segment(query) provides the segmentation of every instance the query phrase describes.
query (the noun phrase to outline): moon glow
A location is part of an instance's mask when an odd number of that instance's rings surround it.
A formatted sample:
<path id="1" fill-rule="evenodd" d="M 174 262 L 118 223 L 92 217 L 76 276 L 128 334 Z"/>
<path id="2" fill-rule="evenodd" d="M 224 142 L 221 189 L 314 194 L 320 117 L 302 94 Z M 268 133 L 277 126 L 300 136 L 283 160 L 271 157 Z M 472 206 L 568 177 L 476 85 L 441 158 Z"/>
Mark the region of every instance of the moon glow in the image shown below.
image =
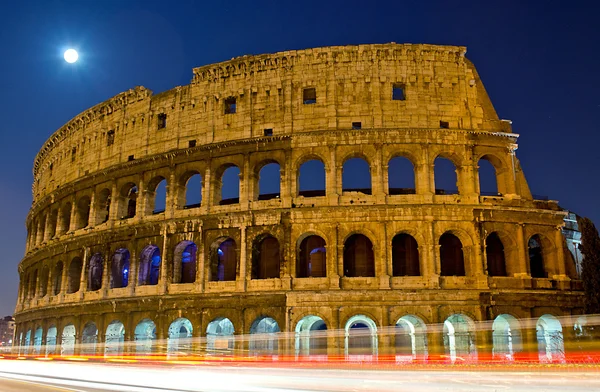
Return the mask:
<path id="1" fill-rule="evenodd" d="M 75 63 L 78 59 L 79 56 L 78 55 L 77 51 L 74 49 L 69 49 L 64 52 L 64 58 L 66 62 L 71 63 Z"/>

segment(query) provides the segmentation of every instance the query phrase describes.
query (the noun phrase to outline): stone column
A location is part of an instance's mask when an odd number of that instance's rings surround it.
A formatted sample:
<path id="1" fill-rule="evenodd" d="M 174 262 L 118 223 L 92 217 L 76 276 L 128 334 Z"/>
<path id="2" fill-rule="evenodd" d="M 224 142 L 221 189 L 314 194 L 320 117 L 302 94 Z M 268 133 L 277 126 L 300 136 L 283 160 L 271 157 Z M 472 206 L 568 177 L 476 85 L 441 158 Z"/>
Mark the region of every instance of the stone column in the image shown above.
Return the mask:
<path id="1" fill-rule="evenodd" d="M 517 236 L 518 258 L 518 268 L 515 269 L 519 271 L 513 275 L 516 277 L 528 277 L 529 275 L 527 264 L 529 260 L 528 248 L 526 247 L 526 243 L 524 229 L 524 225 L 520 223 L 517 226 Z"/>
<path id="2" fill-rule="evenodd" d="M 556 260 L 556 266 L 554 270 L 557 275 L 552 279 L 563 280 L 567 279 L 563 245 L 564 239 L 561 231 L 561 227 L 557 225 L 555 232 L 555 238 Z"/>
<path id="3" fill-rule="evenodd" d="M 52 211 L 50 210 L 46 215 L 44 231 L 44 235 L 43 242 L 46 242 L 52 238 L 51 234 L 50 236 L 52 223 L 51 221 Z"/>
<path id="4" fill-rule="evenodd" d="M 44 239 L 44 231 L 42 226 L 43 226 L 41 221 L 38 221 L 37 223 L 36 236 L 35 244 L 38 245 L 42 243 Z"/>
<path id="5" fill-rule="evenodd" d="M 130 252 L 128 285 L 131 297 L 135 295 L 135 288 L 137 287 L 138 279 L 138 272 L 139 258 L 137 254 L 137 250 L 138 240 L 133 240 L 133 246 Z"/>
<path id="6" fill-rule="evenodd" d="M 377 203 L 385 204 L 385 199 L 386 193 L 384 190 L 386 187 L 383 182 L 384 175 L 382 173 L 382 146 L 379 144 L 375 144 L 375 155 L 372 160 L 370 168 L 371 170 L 371 180 L 372 194 L 376 197 Z"/>
<path id="7" fill-rule="evenodd" d="M 212 180 L 211 163 L 209 160 L 206 165 L 205 171 L 202 177 L 202 189 L 201 194 L 202 192 L 201 208 L 205 209 L 206 213 L 208 213 L 213 204 L 212 195 L 212 190 L 211 188 Z"/>
<path id="8" fill-rule="evenodd" d="M 178 205 L 179 201 L 178 196 L 181 191 L 180 187 L 175 175 L 175 169 L 172 167 L 170 167 L 169 177 L 167 181 L 166 188 L 165 216 L 166 219 L 169 219 L 173 217 L 177 208 L 184 207 Z"/>
<path id="9" fill-rule="evenodd" d="M 112 255 L 110 252 L 110 246 L 106 244 L 104 255 L 103 269 L 102 282 L 102 292 L 103 292 L 102 296 L 105 297 L 108 295 L 108 291 L 110 288 L 110 273 L 111 271 L 110 266 L 112 262 Z"/>
<path id="10" fill-rule="evenodd" d="M 285 160 L 282 168 L 280 165 L 280 174 L 281 178 L 280 191 L 280 197 L 283 208 L 290 208 L 292 202 L 292 198 L 296 196 L 292 193 L 293 183 L 295 182 L 297 177 L 300 173 L 295 172 L 293 166 L 291 150 L 288 149 L 284 151 Z"/>
<path id="11" fill-rule="evenodd" d="M 63 264 L 60 293 L 61 294 L 65 294 L 67 291 L 67 285 L 68 281 L 67 281 L 69 265 L 67 259 Z M 61 301 L 59 302 L 62 302 L 62 298 Z"/>
<path id="12" fill-rule="evenodd" d="M 77 201 L 74 197 L 72 200 L 71 206 L 70 217 L 70 224 L 68 229 L 67 232 L 71 232 L 76 230 L 77 224 Z"/>
<path id="13" fill-rule="evenodd" d="M 196 275 L 196 279 L 195 283 L 197 292 L 204 292 L 205 278 L 205 274 L 206 256 L 204 239 L 203 234 L 203 229 L 200 225 L 198 235 L 199 241 L 197 242 Z"/>
<path id="14" fill-rule="evenodd" d="M 97 221 L 97 206 L 96 193 L 94 189 L 90 197 L 90 204 L 88 220 L 87 224 L 83 227 L 93 227 L 97 224 L 96 219 Z"/>
<path id="15" fill-rule="evenodd" d="M 341 168 L 337 168 L 336 151 L 335 146 L 329 146 L 329 153 L 330 157 L 326 175 L 326 195 L 330 205 L 338 205 L 338 199 L 341 194 Z M 339 179 L 337 178 L 339 173 Z"/>
<path id="16" fill-rule="evenodd" d="M 116 179 L 112 184 L 111 189 L 109 215 L 108 222 L 113 223 L 120 218 L 119 213 L 120 204 L 123 202 L 121 196 L 118 191 Z"/>
<path id="17" fill-rule="evenodd" d="M 168 225 L 163 223 L 162 230 L 163 238 L 163 242 L 161 250 L 161 268 L 160 272 L 159 283 L 160 287 L 159 292 L 163 294 L 167 292 L 168 283 L 172 282 L 168 274 L 168 250 L 167 252 L 168 244 Z"/>
<path id="18" fill-rule="evenodd" d="M 249 193 L 254 191 L 254 174 L 250 168 L 249 155 L 245 153 L 243 161 L 243 166 L 241 170 L 239 182 L 239 202 L 241 210 L 248 210 L 250 201 L 253 199 L 253 194 Z"/>
<path id="19" fill-rule="evenodd" d="M 152 211 L 148 208 L 153 205 L 147 200 L 149 196 L 148 193 L 149 193 L 146 189 L 146 184 L 143 174 L 139 179 L 137 187 L 138 187 L 137 197 L 136 202 L 135 221 L 138 221 L 147 215 L 151 215 Z"/>
<path id="20" fill-rule="evenodd" d="M 83 294 L 86 290 L 87 292 L 86 281 L 86 276 L 88 261 L 89 248 L 85 246 L 84 251 L 84 255 L 82 261 L 82 268 L 80 276 L 80 281 L 79 288 L 80 298 L 83 298 Z"/>
<path id="21" fill-rule="evenodd" d="M 240 243 L 239 274 L 236 280 L 236 291 L 246 291 L 247 285 L 247 256 L 246 226 L 242 225 L 240 228 Z"/>

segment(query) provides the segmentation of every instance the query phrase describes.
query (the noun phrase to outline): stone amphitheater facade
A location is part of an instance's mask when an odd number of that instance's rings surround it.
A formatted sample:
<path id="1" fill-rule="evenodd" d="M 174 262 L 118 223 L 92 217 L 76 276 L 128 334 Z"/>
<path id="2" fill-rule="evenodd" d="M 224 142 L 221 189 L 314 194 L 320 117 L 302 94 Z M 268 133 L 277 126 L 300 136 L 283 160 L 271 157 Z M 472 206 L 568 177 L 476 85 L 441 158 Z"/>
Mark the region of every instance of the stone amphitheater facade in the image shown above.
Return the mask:
<path id="1" fill-rule="evenodd" d="M 460 315 L 464 320 L 485 321 L 504 314 L 512 320 L 582 313 L 582 287 L 572 274 L 561 233 L 565 213 L 555 202 L 533 198 L 515 153 L 517 138 L 509 121 L 499 119 L 464 46 L 386 44 L 318 48 L 244 57 L 193 69 L 192 83 L 155 95 L 144 87 L 133 88 L 79 114 L 52 135 L 34 160 L 33 204 L 27 218 L 28 237 L 25 256 L 19 265 L 20 289 L 16 311 L 17 342 L 27 345 L 51 344 L 50 330 L 59 347 L 61 331 L 72 328 L 70 340 L 85 341 L 84 329 L 93 322 L 99 343 L 110 338 L 106 328 L 120 322 L 122 340 L 136 340 L 136 326 L 151 319 L 155 338 L 169 338 L 173 320 L 188 320 L 192 336 L 205 337 L 212 321 L 228 319 L 236 335 L 255 332 L 262 319 L 272 324 L 262 331 L 299 331 L 302 320 L 320 320 L 320 329 L 350 329 L 357 322 L 380 328 L 397 325 L 400 319 L 430 325 Z M 344 183 L 346 161 L 359 158 L 369 166 L 370 188 L 350 190 Z M 300 169 L 306 162 L 323 165 L 325 188 L 308 192 L 300 187 Z M 449 159 L 456 168 L 456 192 L 436 188 L 435 168 L 439 158 Z M 410 161 L 414 186 L 394 189 L 391 160 L 399 157 Z M 264 195 L 259 188 L 262 167 L 273 163 L 280 167 L 279 193 Z M 498 193 L 486 196 L 480 192 L 479 165 L 483 159 L 494 166 Z M 238 197 L 224 200 L 221 196 L 223 174 L 230 168 L 239 169 Z M 195 173 L 201 176 L 201 202 L 186 206 L 186 185 Z M 158 184 L 166 183 L 165 210 L 155 208 Z M 344 343 L 331 338 L 328 353 L 343 352 Z M 525 341 L 535 341 L 535 328 L 522 334 Z M 485 332 L 477 332 L 478 344 L 492 340 Z M 430 336 L 430 345 L 443 342 L 443 335 Z M 380 339 L 380 349 L 391 342 Z"/>

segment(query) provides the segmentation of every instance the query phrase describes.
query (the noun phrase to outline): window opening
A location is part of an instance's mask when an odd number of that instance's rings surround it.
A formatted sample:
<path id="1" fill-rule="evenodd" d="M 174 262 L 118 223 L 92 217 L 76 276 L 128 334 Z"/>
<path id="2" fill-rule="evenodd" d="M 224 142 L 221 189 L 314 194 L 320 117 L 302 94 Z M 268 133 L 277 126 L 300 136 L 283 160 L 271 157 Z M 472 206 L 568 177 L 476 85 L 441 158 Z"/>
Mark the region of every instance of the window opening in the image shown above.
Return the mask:
<path id="1" fill-rule="evenodd" d="M 167 114 L 163 113 L 161 113 L 157 115 L 157 129 L 161 129 L 166 128 L 167 120 Z"/>
<path id="2" fill-rule="evenodd" d="M 224 100 L 224 113 L 227 114 L 235 114 L 237 110 L 236 99 L 235 97 L 229 97 Z"/>
<path id="3" fill-rule="evenodd" d="M 393 84 L 392 95 L 392 99 L 395 100 L 405 100 L 404 88 L 404 84 L 399 84 L 395 83 L 397 84 Z"/>
<path id="4" fill-rule="evenodd" d="M 314 88 L 307 88 L 303 90 L 303 103 L 306 104 L 316 104 L 316 89 Z"/>
<path id="5" fill-rule="evenodd" d="M 352 122 L 352 129 L 355 130 L 360 130 L 362 126 L 361 123 L 362 122 Z"/>

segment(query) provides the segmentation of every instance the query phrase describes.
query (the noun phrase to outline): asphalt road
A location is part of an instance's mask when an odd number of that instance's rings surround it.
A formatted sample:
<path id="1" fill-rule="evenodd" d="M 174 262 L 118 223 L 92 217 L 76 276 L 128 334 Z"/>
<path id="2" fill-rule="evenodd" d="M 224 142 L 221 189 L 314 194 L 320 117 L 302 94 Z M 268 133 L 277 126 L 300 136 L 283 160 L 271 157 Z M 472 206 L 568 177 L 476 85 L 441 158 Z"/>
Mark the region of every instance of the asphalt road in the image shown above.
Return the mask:
<path id="1" fill-rule="evenodd" d="M 63 387 L 56 385 L 45 384 L 36 382 L 19 380 L 8 379 L 0 377 L 0 391 L 3 392 L 74 392 L 95 392 L 106 391 L 102 389 L 81 388 L 79 386 L 77 389 L 68 387 Z"/>

